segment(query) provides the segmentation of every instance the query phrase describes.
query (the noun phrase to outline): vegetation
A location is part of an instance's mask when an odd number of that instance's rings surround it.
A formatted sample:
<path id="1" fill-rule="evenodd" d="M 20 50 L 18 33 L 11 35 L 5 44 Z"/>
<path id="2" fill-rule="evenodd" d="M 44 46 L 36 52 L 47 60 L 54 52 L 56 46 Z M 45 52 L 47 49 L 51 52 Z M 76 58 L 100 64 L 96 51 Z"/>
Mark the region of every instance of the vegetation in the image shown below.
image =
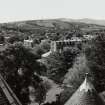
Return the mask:
<path id="1" fill-rule="evenodd" d="M 1 35 L 0 38 L 0 44 L 4 44 L 5 41 L 4 36 Z"/>
<path id="2" fill-rule="evenodd" d="M 95 79 L 94 84 L 98 92 L 100 92 L 104 91 L 105 87 L 105 75 L 104 77 L 105 69 L 105 53 L 104 55 L 105 49 L 105 34 L 99 34 L 97 38 L 90 43 L 86 49 L 86 54 L 88 61 L 88 65 L 91 70 L 93 73 L 95 77 Z"/>
<path id="3" fill-rule="evenodd" d="M 56 82 L 60 82 L 58 83 L 62 82 L 63 78 L 64 80 L 64 75 L 65 75 L 68 69 L 68 68 L 72 67 L 74 59 L 75 59 L 76 55 L 80 53 L 80 50 L 78 48 L 74 48 L 74 50 L 71 46 L 71 48 L 67 48 L 62 52 L 60 53 L 58 52 L 50 54 L 49 56 L 44 59 L 47 70 L 47 73 L 48 77 L 49 77 L 56 81 Z"/>
<path id="4" fill-rule="evenodd" d="M 51 104 L 56 105 L 61 104 L 63 105 L 68 99 L 76 90 L 80 85 L 83 81 L 85 77 L 85 73 L 90 73 L 90 79 L 94 84 L 98 92 L 100 92 L 104 91 L 105 87 L 105 54 L 104 56 L 105 48 L 105 26 L 101 26 L 92 24 L 81 23 L 75 22 L 70 22 L 58 20 L 39 20 L 37 21 L 28 21 L 4 24 L 0 24 L 0 44 L 4 43 L 4 45 L 0 46 L 0 72 L 3 76 L 22 103 L 24 105 L 31 104 L 32 102 L 40 104 L 51 105 Z M 79 47 L 78 44 L 73 45 L 75 46 L 65 47 L 64 49 L 61 53 L 57 52 L 56 53 L 52 53 L 47 57 L 45 58 L 41 58 L 41 55 L 49 51 L 50 49 L 50 41 L 52 40 L 54 41 L 59 40 L 70 39 L 73 37 L 78 37 L 82 39 L 84 34 L 94 36 L 94 39 L 86 41 L 87 42 L 82 42 L 80 46 Z M 44 103 L 46 99 L 46 95 L 49 90 L 50 85 L 46 82 L 44 82 L 43 75 L 48 79 L 49 79 L 55 83 L 55 81 L 58 86 L 63 86 L 63 91 L 56 96 L 57 99 L 56 102 L 49 103 L 49 102 Z M 30 48 L 23 46 L 23 41 L 24 39 L 28 39 L 29 35 L 33 40 L 33 48 Z M 9 37 L 7 36 L 11 37 L 8 40 L 8 46 L 5 42 L 5 37 Z M 1 49 L 2 47 L 3 49 L 2 51 Z"/>
<path id="5" fill-rule="evenodd" d="M 29 101 L 29 94 L 28 87 L 32 85 L 32 87 L 33 85 L 35 89 L 37 87 L 41 84 L 42 84 L 40 77 L 40 76 L 35 75 L 35 73 L 40 74 L 41 74 L 41 72 L 46 69 L 44 69 L 44 65 L 42 68 L 38 62 L 36 62 L 37 58 L 37 55 L 35 55 L 32 53 L 31 53 L 30 49 L 28 49 L 24 47 L 23 47 L 21 43 L 14 43 L 13 45 L 9 45 L 5 50 L 6 51 L 1 52 L 0 55 L 0 69 L 1 73 L 2 73 L 9 84 L 13 90 L 19 98 L 23 104 L 28 103 Z M 44 88 L 43 86 L 42 89 Z M 45 92 L 44 90 L 43 92 Z"/>
<path id="6" fill-rule="evenodd" d="M 64 104 L 71 96 L 78 88 L 84 80 L 86 72 L 87 73 L 91 74 L 90 77 L 90 78 L 93 82 L 94 77 L 93 77 L 91 72 L 88 66 L 87 65 L 87 60 L 85 55 L 83 54 L 79 54 L 81 55 L 78 55 L 75 59 L 74 63 L 72 67 L 68 69 L 68 72 L 66 73 L 65 78 L 63 82 L 64 86 L 65 86 L 64 89 L 64 90 L 61 95 L 61 100 Z"/>

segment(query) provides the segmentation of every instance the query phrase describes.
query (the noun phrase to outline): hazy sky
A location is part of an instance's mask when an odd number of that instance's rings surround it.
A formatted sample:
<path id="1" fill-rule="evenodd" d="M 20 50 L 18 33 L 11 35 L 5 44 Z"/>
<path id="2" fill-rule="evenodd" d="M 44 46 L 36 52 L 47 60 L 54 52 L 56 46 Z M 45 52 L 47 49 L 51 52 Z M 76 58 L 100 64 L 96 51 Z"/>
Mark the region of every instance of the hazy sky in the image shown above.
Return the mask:
<path id="1" fill-rule="evenodd" d="M 105 0 L 0 0 L 0 22 L 16 21 L 21 20 L 39 19 L 54 18 L 90 18 L 101 19 L 105 19 Z"/>

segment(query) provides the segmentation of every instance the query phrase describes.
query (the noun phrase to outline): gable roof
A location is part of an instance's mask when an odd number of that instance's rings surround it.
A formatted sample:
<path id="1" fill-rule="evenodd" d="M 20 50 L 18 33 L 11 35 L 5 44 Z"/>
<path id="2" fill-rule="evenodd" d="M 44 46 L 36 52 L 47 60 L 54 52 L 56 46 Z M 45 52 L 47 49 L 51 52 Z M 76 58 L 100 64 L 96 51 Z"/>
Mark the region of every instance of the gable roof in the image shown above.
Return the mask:
<path id="1" fill-rule="evenodd" d="M 105 104 L 101 98 L 98 94 L 91 82 L 88 80 L 87 75 L 84 81 L 78 89 L 72 96 L 65 104 L 66 105 L 105 105 Z"/>

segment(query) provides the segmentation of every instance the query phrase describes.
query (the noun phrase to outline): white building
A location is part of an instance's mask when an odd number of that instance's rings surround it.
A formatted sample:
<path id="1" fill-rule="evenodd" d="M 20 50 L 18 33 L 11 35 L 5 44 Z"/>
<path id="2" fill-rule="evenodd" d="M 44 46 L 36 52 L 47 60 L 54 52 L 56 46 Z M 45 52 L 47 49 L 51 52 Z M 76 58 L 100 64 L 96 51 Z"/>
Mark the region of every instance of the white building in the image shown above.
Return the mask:
<path id="1" fill-rule="evenodd" d="M 83 36 L 86 40 L 90 40 L 96 37 L 93 35 L 88 35 L 90 34 L 86 35 L 83 35 Z"/>
<path id="2" fill-rule="evenodd" d="M 25 38 L 24 42 L 24 46 L 29 47 L 33 47 L 33 39 L 29 38 L 29 39 L 26 40 Z"/>
<path id="3" fill-rule="evenodd" d="M 72 41 L 77 42 L 82 42 L 82 39 L 77 37 L 73 37 L 69 40 L 72 42 Z"/>

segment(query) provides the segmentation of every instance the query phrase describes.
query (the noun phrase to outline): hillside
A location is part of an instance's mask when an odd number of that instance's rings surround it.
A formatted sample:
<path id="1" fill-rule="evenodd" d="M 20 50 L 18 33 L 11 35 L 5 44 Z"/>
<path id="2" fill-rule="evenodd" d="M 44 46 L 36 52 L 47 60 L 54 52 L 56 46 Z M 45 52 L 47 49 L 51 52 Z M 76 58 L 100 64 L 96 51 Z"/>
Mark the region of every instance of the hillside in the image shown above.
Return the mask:
<path id="1" fill-rule="evenodd" d="M 79 22 L 89 24 L 94 24 L 101 25 L 105 26 L 105 20 L 99 20 L 86 18 L 80 19 L 71 19 L 61 18 L 60 20 L 68 22 Z"/>
<path id="2" fill-rule="evenodd" d="M 55 19 L 50 19 L 48 20 L 34 20 L 17 22 L 9 23 L 5 23 L 0 25 L 1 27 L 9 29 L 13 29 L 16 30 L 17 28 L 21 30 L 26 30 L 30 31 L 39 30 L 37 29 L 42 30 L 50 29 L 57 30 L 55 29 L 65 30 L 63 29 L 69 30 L 78 28 L 83 29 L 81 28 L 96 29 L 102 29 L 104 28 L 105 30 L 105 27 L 100 25 L 96 25 L 95 21 L 94 23 L 90 21 L 87 21 L 87 22 L 84 20 L 71 20 Z"/>
<path id="3" fill-rule="evenodd" d="M 94 24 L 88 24 L 83 22 L 79 22 L 69 21 L 61 19 L 49 19 L 47 20 L 34 20 L 24 21 L 8 23 L 0 24 L 0 35 L 8 36 L 12 37 L 10 36 L 21 36 L 22 40 L 23 39 L 29 36 L 32 36 L 33 38 L 41 40 L 41 39 L 45 39 L 46 37 L 46 34 L 48 34 L 47 36 L 49 36 L 51 40 L 55 40 L 62 39 L 67 38 L 65 37 L 69 38 L 72 36 L 70 35 L 75 35 L 79 36 L 87 33 L 87 32 L 91 34 L 91 32 L 99 30 L 105 30 L 105 26 L 98 25 Z"/>

